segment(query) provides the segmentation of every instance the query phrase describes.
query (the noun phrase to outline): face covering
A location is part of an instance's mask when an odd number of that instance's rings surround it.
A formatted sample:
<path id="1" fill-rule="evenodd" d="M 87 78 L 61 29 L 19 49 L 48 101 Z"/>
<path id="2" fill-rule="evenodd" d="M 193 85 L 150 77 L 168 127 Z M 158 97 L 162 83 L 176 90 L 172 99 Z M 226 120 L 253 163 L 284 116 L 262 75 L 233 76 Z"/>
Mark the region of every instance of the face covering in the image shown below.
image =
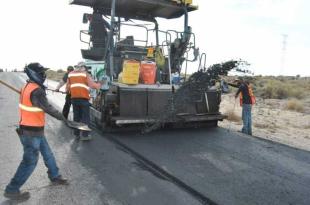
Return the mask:
<path id="1" fill-rule="evenodd" d="M 25 71 L 30 80 L 33 81 L 39 85 L 43 88 L 45 89 L 45 86 L 43 84 L 46 78 L 46 76 L 45 72 L 40 72 L 38 73 L 28 68 L 26 68 Z"/>

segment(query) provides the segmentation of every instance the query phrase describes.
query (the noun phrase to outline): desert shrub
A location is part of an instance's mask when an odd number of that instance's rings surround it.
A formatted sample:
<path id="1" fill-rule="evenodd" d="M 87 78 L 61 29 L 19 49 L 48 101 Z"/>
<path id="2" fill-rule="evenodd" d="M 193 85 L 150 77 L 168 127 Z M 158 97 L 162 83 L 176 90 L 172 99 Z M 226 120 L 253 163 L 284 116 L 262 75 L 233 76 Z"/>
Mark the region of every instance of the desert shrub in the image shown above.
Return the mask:
<path id="1" fill-rule="evenodd" d="M 278 87 L 275 88 L 275 98 L 280 99 L 285 99 L 289 97 L 291 92 L 292 92 L 290 87 L 285 85 L 284 87 L 283 83 L 281 86 L 279 83 Z"/>
<path id="2" fill-rule="evenodd" d="M 289 90 L 288 90 L 287 86 L 284 86 L 284 83 L 283 83 L 279 81 L 269 81 L 265 86 L 261 88 L 261 95 L 263 98 L 272 99 L 280 99 L 287 98 Z"/>
<path id="3" fill-rule="evenodd" d="M 48 70 L 47 72 L 46 70 L 47 79 L 58 81 L 62 79 L 63 77 L 63 73 L 60 73 L 56 71 L 52 70 Z"/>
<path id="4" fill-rule="evenodd" d="M 299 112 L 303 112 L 304 110 L 304 108 L 303 104 L 299 101 L 295 99 L 292 99 L 288 101 L 285 107 L 288 110 L 290 110 Z"/>
<path id="5" fill-rule="evenodd" d="M 257 81 L 253 83 L 255 94 L 256 96 L 261 97 L 267 99 L 281 99 L 294 98 L 301 99 L 310 92 L 310 83 L 304 80 L 288 77 L 284 77 L 282 76 L 277 78 L 273 77 L 269 77 L 258 79 L 257 80 Z"/>
<path id="6" fill-rule="evenodd" d="M 65 72 L 61 69 L 59 69 L 58 68 L 57 73 L 63 73 Z"/>
<path id="7" fill-rule="evenodd" d="M 306 94 L 306 92 L 303 88 L 299 87 L 300 88 L 294 87 L 296 88 L 292 89 L 289 95 L 289 97 L 293 97 L 298 99 L 302 99 Z"/>
<path id="8" fill-rule="evenodd" d="M 271 85 L 273 84 L 268 84 L 268 85 L 263 87 L 261 94 L 262 97 L 265 98 L 269 99 L 274 98 L 275 98 L 275 86 Z"/>

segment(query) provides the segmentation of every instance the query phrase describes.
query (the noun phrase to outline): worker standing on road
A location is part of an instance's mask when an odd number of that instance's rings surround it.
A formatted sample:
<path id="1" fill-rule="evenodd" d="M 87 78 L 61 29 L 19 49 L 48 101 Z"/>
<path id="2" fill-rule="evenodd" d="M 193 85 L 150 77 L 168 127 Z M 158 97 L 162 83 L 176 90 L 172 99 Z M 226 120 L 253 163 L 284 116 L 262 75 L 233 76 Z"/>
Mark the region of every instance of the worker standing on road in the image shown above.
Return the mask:
<path id="1" fill-rule="evenodd" d="M 66 97 L 65 99 L 65 103 L 63 107 L 62 113 L 65 118 L 68 119 L 69 111 L 70 113 L 71 101 L 71 97 L 70 92 L 67 91 Z M 59 92 L 59 89 L 66 84 L 68 77 L 69 73 L 75 69 L 71 66 L 69 66 L 67 67 L 67 71 L 64 75 L 62 79 L 57 86 L 55 91 Z"/>
<path id="2" fill-rule="evenodd" d="M 4 194 L 4 196 L 11 199 L 26 200 L 30 197 L 30 192 L 20 192 L 21 186 L 26 182 L 34 170 L 37 164 L 40 152 L 43 157 L 44 162 L 48 170 L 48 176 L 53 184 L 65 185 L 69 182 L 60 175 L 54 156 L 44 135 L 45 117 L 45 112 L 58 119 L 68 122 L 61 113 L 56 110 L 53 106 L 49 104 L 46 96 L 45 87 L 43 84 L 46 78 L 45 71 L 48 70 L 38 63 L 32 63 L 25 67 L 25 71 L 29 79 L 21 91 L 19 107 L 20 111 L 20 115 L 19 128 L 17 128 L 17 132 L 20 138 L 24 151 L 22 160 L 14 176 L 6 187 Z"/>
<path id="3" fill-rule="evenodd" d="M 243 124 L 242 133 L 249 134 L 247 135 L 252 135 L 252 115 L 251 113 L 252 105 L 256 103 L 255 97 L 253 93 L 253 91 L 248 80 L 244 80 L 242 77 L 239 81 L 239 88 L 235 95 L 235 97 L 236 99 L 239 95 L 240 101 L 240 106 L 242 106 L 242 116 Z"/>
<path id="4" fill-rule="evenodd" d="M 71 100 L 73 107 L 73 120 L 77 122 L 81 122 L 89 125 L 90 121 L 90 105 L 89 101 L 90 97 L 90 93 L 89 89 L 91 88 L 96 89 L 100 89 L 101 85 L 100 83 L 95 83 L 87 71 L 86 66 L 84 62 L 80 62 L 75 66 L 75 70 L 69 73 L 67 83 L 67 89 L 71 94 Z M 74 134 L 78 139 L 83 140 L 91 140 L 91 136 L 90 136 L 88 131 L 74 130 Z"/>

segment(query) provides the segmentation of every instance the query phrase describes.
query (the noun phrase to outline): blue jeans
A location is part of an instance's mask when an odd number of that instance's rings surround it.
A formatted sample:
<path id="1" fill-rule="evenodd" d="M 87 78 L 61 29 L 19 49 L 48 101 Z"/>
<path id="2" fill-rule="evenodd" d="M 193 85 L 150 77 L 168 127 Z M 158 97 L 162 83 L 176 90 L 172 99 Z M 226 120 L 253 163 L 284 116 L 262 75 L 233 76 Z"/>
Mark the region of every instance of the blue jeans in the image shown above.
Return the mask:
<path id="1" fill-rule="evenodd" d="M 252 105 L 250 104 L 243 104 L 242 107 L 242 116 L 243 124 L 242 133 L 249 134 L 247 135 L 252 135 L 252 120 L 251 113 Z"/>
<path id="2" fill-rule="evenodd" d="M 90 104 L 88 100 L 86 99 L 72 99 L 73 111 L 73 120 L 76 122 L 80 122 L 84 123 L 88 125 L 90 124 Z M 81 135 L 84 137 L 87 137 L 89 133 L 90 132 L 85 131 L 81 131 Z M 79 136 L 80 136 L 80 131 L 76 129 L 75 131 L 74 129 L 74 135 Z"/>
<path id="3" fill-rule="evenodd" d="M 48 177 L 52 180 L 59 176 L 59 170 L 56 163 L 54 156 L 51 150 L 45 137 L 43 136 L 34 137 L 26 136 L 20 136 L 20 140 L 23 146 L 24 151 L 23 158 L 14 176 L 10 182 L 7 186 L 5 190 L 7 192 L 19 192 L 21 187 L 27 180 L 31 175 L 35 168 L 37 164 L 39 156 L 39 151 L 43 158 L 45 165 L 48 169 Z"/>

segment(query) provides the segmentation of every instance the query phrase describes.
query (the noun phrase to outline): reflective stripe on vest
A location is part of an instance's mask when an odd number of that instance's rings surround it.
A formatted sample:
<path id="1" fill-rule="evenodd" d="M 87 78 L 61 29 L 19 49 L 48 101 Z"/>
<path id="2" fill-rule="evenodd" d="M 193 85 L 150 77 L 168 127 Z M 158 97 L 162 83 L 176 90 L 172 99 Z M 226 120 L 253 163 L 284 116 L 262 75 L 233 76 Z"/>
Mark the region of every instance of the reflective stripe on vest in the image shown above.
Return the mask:
<path id="1" fill-rule="evenodd" d="M 256 99 L 253 93 L 253 91 L 251 87 L 252 86 L 247 86 L 249 95 L 251 100 L 251 103 L 252 105 L 256 103 Z M 243 102 L 243 95 L 241 91 L 240 96 L 240 106 L 242 106 Z"/>
<path id="2" fill-rule="evenodd" d="M 87 82 L 87 74 L 84 72 L 74 72 L 74 71 L 68 74 L 68 80 L 70 84 L 70 88 L 71 98 L 78 98 L 89 99 L 89 88 Z"/>
<path id="3" fill-rule="evenodd" d="M 19 104 L 19 108 L 26 111 L 33 112 L 42 112 L 43 110 L 41 108 L 35 107 L 26 106 L 22 104 Z"/>
<path id="4" fill-rule="evenodd" d="M 71 84 L 70 87 L 70 88 L 81 87 L 86 88 L 88 91 L 89 87 L 87 85 L 79 83 L 73 83 L 75 84 Z"/>
<path id="5" fill-rule="evenodd" d="M 43 110 L 41 108 L 33 106 L 31 100 L 31 93 L 36 89 L 40 87 L 35 83 L 27 83 L 24 87 L 21 92 L 20 99 L 19 107 L 20 113 L 20 125 L 28 126 L 33 127 L 44 127 L 45 123 L 45 114 Z"/>
<path id="6" fill-rule="evenodd" d="M 87 77 L 86 73 L 69 73 L 68 77 Z"/>

